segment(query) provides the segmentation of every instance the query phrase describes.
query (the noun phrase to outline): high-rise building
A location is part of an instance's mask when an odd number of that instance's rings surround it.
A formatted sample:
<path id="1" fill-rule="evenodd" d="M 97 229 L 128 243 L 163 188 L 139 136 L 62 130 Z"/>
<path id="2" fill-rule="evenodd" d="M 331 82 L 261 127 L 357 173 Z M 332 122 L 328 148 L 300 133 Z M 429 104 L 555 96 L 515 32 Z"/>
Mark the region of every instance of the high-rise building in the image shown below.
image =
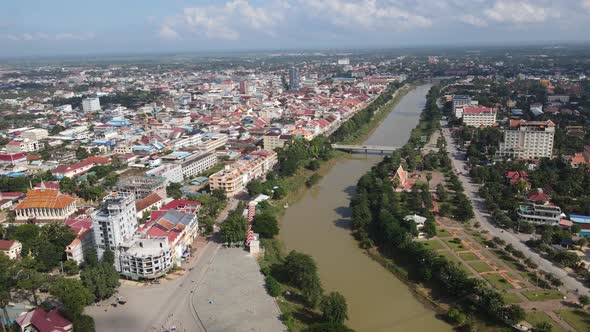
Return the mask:
<path id="1" fill-rule="evenodd" d="M 115 252 L 115 264 L 118 271 L 120 271 L 118 256 L 118 249 L 125 245 L 133 236 L 138 225 L 136 214 L 135 199 L 134 195 L 130 193 L 112 193 L 104 198 L 101 207 L 92 214 L 92 218 L 97 254 L 99 260 L 107 249 Z"/>
<path id="2" fill-rule="evenodd" d="M 246 95 L 250 93 L 250 84 L 248 80 L 244 80 L 240 82 L 240 94 L 242 94 Z"/>
<path id="3" fill-rule="evenodd" d="M 465 126 L 480 127 L 487 127 L 495 125 L 496 121 L 496 112 L 493 108 L 481 107 L 463 107 L 463 123 Z"/>
<path id="4" fill-rule="evenodd" d="M 504 136 L 502 141 L 499 145 L 498 157 L 506 157 L 518 159 L 530 159 L 551 158 L 554 139 L 555 125 L 552 121 L 538 121 L 510 120 L 508 128 L 502 130 Z"/>
<path id="5" fill-rule="evenodd" d="M 82 104 L 83 111 L 87 113 L 96 112 L 101 110 L 100 101 L 98 97 L 91 97 L 83 99 Z"/>
<path id="6" fill-rule="evenodd" d="M 289 70 L 289 89 L 295 91 L 299 90 L 300 86 L 300 79 L 299 72 L 298 68 L 292 66 Z"/>

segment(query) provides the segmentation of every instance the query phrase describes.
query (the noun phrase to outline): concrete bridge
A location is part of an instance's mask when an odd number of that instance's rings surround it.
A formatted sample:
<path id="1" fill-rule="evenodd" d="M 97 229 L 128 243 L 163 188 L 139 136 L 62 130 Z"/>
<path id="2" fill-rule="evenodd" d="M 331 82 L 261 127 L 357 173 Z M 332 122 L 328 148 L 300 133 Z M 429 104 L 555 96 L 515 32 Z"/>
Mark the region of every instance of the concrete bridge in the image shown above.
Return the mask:
<path id="1" fill-rule="evenodd" d="M 336 144 L 332 144 L 332 148 L 340 150 L 351 151 L 349 152 L 358 151 L 364 151 L 365 153 L 370 152 L 378 152 L 383 153 L 388 152 L 392 152 L 400 148 L 401 147 L 386 146 L 364 145 L 354 145 Z"/>

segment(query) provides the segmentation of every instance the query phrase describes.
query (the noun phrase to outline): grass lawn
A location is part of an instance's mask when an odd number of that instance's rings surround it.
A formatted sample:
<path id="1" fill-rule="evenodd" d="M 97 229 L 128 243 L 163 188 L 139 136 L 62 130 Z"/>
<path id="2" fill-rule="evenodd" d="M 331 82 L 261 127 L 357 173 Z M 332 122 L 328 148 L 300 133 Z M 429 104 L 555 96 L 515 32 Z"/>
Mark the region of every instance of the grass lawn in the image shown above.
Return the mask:
<path id="1" fill-rule="evenodd" d="M 549 323 L 552 327 L 552 332 L 567 332 L 557 324 L 553 319 L 543 312 L 536 311 L 538 312 L 527 312 L 526 315 L 526 321 L 533 325 L 533 326 L 540 323 L 545 322 Z"/>
<path id="2" fill-rule="evenodd" d="M 556 312 L 559 316 L 575 329 L 580 332 L 585 331 L 590 331 L 590 313 L 587 312 L 580 309 L 567 309 L 561 310 Z"/>
<path id="3" fill-rule="evenodd" d="M 492 271 L 493 269 L 483 261 L 479 261 L 470 263 L 469 264 L 472 268 L 478 272 L 485 272 Z"/>
<path id="4" fill-rule="evenodd" d="M 509 282 L 500 275 L 498 274 L 487 274 L 481 276 L 486 280 L 495 288 L 499 290 L 503 290 L 512 289 L 513 287 Z"/>
<path id="5" fill-rule="evenodd" d="M 430 240 L 426 241 L 421 241 L 421 242 L 424 246 L 425 247 L 433 250 L 444 249 L 444 247 L 440 241 L 436 240 Z"/>
<path id="6" fill-rule="evenodd" d="M 470 235 L 478 242 L 483 245 L 485 245 L 486 240 L 479 231 L 476 231 L 473 230 L 466 232 Z"/>
<path id="7" fill-rule="evenodd" d="M 556 290 L 538 290 L 536 291 L 523 291 L 522 293 L 525 297 L 531 301 L 541 301 L 557 299 L 561 299 L 564 295 L 562 293 Z"/>
<path id="8" fill-rule="evenodd" d="M 439 237 L 450 237 L 451 235 L 446 230 L 442 229 L 437 229 L 436 232 L 436 236 Z"/>
<path id="9" fill-rule="evenodd" d="M 455 256 L 454 257 L 453 253 L 447 250 L 440 250 L 442 251 L 438 251 L 439 256 L 445 257 L 448 260 L 457 264 L 460 268 L 466 272 L 471 275 L 472 274 L 470 270 Z"/>
<path id="10" fill-rule="evenodd" d="M 453 250 L 456 251 L 460 251 L 467 250 L 467 248 L 459 241 L 455 241 L 454 238 L 452 239 L 444 239 L 445 243 Z"/>
<path id="11" fill-rule="evenodd" d="M 459 255 L 462 259 L 466 261 L 479 260 L 479 257 L 473 253 L 471 252 L 467 252 L 469 253 L 460 253 Z"/>
<path id="12" fill-rule="evenodd" d="M 518 303 L 522 302 L 522 299 L 514 293 L 503 293 L 501 295 L 507 305 L 508 304 Z"/>

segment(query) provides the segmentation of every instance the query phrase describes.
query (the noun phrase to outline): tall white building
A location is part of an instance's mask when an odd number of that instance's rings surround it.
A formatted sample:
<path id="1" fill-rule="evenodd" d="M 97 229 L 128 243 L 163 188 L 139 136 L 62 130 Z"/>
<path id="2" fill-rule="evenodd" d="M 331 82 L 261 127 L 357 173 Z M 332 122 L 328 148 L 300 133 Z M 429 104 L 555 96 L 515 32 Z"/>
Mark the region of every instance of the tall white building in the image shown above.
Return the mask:
<path id="1" fill-rule="evenodd" d="M 101 109 L 100 102 L 98 97 L 91 97 L 83 99 L 82 104 L 83 111 L 87 113 L 100 111 Z"/>
<path id="2" fill-rule="evenodd" d="M 528 159 L 551 158 L 554 139 L 555 125 L 552 121 L 537 121 L 511 120 L 508 128 L 503 129 L 503 141 L 499 145 L 498 157 L 507 157 L 517 159 Z"/>
<path id="3" fill-rule="evenodd" d="M 463 123 L 465 126 L 480 127 L 486 127 L 493 126 L 496 122 L 496 112 L 493 108 L 481 107 L 463 107 Z"/>
<path id="4" fill-rule="evenodd" d="M 136 216 L 135 198 L 133 194 L 127 193 L 112 193 L 104 198 L 101 208 L 92 214 L 92 219 L 95 239 L 95 243 L 97 247 L 97 255 L 100 260 L 105 251 L 109 249 L 115 253 L 115 264 L 118 271 L 120 271 L 120 266 L 118 256 L 119 249 L 132 239 L 138 224 Z"/>

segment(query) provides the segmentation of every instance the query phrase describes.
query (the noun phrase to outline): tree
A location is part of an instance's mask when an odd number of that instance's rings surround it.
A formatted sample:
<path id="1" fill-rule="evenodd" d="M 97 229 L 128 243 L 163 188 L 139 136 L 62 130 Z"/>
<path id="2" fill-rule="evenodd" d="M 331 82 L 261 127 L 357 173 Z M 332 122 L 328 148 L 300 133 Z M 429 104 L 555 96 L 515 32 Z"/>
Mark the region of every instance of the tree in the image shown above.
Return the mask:
<path id="1" fill-rule="evenodd" d="M 102 262 L 103 262 L 110 265 L 114 265 L 115 259 L 114 252 L 109 249 L 108 249 L 103 253 Z"/>
<path id="2" fill-rule="evenodd" d="M 582 308 L 583 308 L 590 303 L 590 297 L 586 295 L 580 295 L 579 297 L 579 301 Z"/>
<path id="3" fill-rule="evenodd" d="M 337 292 L 332 292 L 326 296 L 324 296 L 321 302 L 320 307 L 324 320 L 333 324 L 343 324 L 348 317 L 347 312 L 347 304 L 344 296 Z"/>
<path id="4" fill-rule="evenodd" d="M 84 285 L 80 280 L 59 278 L 50 289 L 50 293 L 58 299 L 63 304 L 66 314 L 70 319 L 75 320 L 79 318 L 83 311 L 85 306 L 91 304 L 94 300 L 94 296 Z"/>
<path id="5" fill-rule="evenodd" d="M 260 234 L 261 237 L 266 238 L 272 238 L 279 233 L 278 221 L 274 215 L 270 213 L 266 212 L 264 213 L 260 213 L 255 215 L 253 222 L 253 231 Z"/>
<path id="6" fill-rule="evenodd" d="M 228 217 L 221 225 L 221 229 L 220 230 L 222 241 L 228 243 L 240 243 L 245 240 L 248 224 L 247 220 L 243 217 L 239 211 L 233 211 Z"/>
<path id="7" fill-rule="evenodd" d="M 283 267 L 284 269 L 285 276 L 291 285 L 300 289 L 311 307 L 315 308 L 319 302 L 322 292 L 321 285 L 315 262 L 311 256 L 301 253 L 292 250 L 287 256 Z"/>
<path id="8" fill-rule="evenodd" d="M 423 232 L 426 233 L 427 237 L 430 238 L 436 236 L 436 225 L 435 221 L 431 218 L 428 218 L 425 223 L 424 225 Z"/>
<path id="9" fill-rule="evenodd" d="M 553 328 L 551 324 L 547 322 L 540 322 L 536 324 L 535 324 L 532 329 L 532 332 L 551 332 Z"/>
<path id="10" fill-rule="evenodd" d="M 464 324 L 466 320 L 466 316 L 460 311 L 456 308 L 451 308 L 447 313 L 446 318 L 451 324 L 458 325 L 462 325 Z"/>
<path id="11" fill-rule="evenodd" d="M 179 189 L 183 186 L 179 183 L 171 182 L 166 188 L 166 192 L 167 196 L 171 197 L 175 199 L 179 199 L 182 198 L 182 191 Z"/>
<path id="12" fill-rule="evenodd" d="M 84 148 L 80 146 L 81 147 L 78 147 L 75 153 L 77 159 L 82 160 L 88 159 L 89 155 L 88 151 Z"/>
<path id="13" fill-rule="evenodd" d="M 60 190 L 61 191 L 65 193 L 73 194 L 74 193 L 76 189 L 76 185 L 74 181 L 70 178 L 68 177 L 64 177 L 60 180 L 59 184 Z"/>
<path id="14" fill-rule="evenodd" d="M 278 281 L 270 275 L 269 275 L 265 277 L 265 285 L 268 292 L 272 297 L 276 297 L 280 295 L 281 291 L 281 287 Z"/>
<path id="15" fill-rule="evenodd" d="M 98 300 L 105 299 L 113 295 L 120 284 L 119 281 L 119 275 L 112 263 L 103 261 L 94 266 L 90 266 L 83 270 L 80 276 L 83 284 L 94 296 Z"/>
<path id="16" fill-rule="evenodd" d="M 66 274 L 72 276 L 70 275 L 75 275 L 79 273 L 79 267 L 75 260 L 68 260 L 67 261 L 63 263 L 63 269 Z"/>
<path id="17" fill-rule="evenodd" d="M 43 286 L 47 279 L 45 274 L 38 273 L 38 272 L 32 269 L 25 269 L 20 271 L 16 275 L 19 279 L 17 283 L 18 287 L 19 288 L 30 292 L 32 296 L 33 302 L 36 306 L 38 304 L 37 291 Z"/>
<path id="18" fill-rule="evenodd" d="M 94 319 L 90 316 L 82 314 L 77 318 L 73 321 L 74 329 L 74 331 L 79 332 L 95 332 L 95 324 Z"/>
<path id="19" fill-rule="evenodd" d="M 318 323 L 320 324 L 315 324 L 310 326 L 304 330 L 302 331 L 305 332 L 353 332 L 355 331 L 342 324 L 338 325 L 333 324 L 329 323 Z"/>
<path id="20" fill-rule="evenodd" d="M 516 324 L 525 319 L 525 311 L 518 305 L 513 304 L 502 308 L 500 311 L 500 315 L 508 325 L 512 325 Z"/>

